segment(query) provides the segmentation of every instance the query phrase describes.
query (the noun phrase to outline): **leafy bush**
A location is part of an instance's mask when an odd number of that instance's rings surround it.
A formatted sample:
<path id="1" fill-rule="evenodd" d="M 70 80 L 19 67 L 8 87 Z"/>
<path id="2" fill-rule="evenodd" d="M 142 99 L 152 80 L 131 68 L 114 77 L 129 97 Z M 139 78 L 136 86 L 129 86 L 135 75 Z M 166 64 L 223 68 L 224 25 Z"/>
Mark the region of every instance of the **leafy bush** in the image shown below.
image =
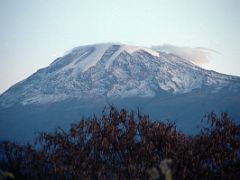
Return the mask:
<path id="1" fill-rule="evenodd" d="M 240 126 L 228 118 L 225 112 L 218 118 L 213 112 L 207 115 L 209 126 L 203 127 L 200 134 L 192 136 L 188 136 L 176 130 L 176 124 L 151 121 L 149 117 L 133 113 L 128 113 L 124 108 L 118 112 L 113 106 L 110 110 L 109 115 L 104 115 L 99 119 L 95 117 L 91 119 L 83 119 L 79 122 L 71 125 L 72 126 L 67 132 L 59 128 L 53 133 L 42 132 L 37 139 L 35 145 L 21 145 L 11 142 L 2 142 L 0 146 L 0 162 L 1 170 L 13 173 L 16 178 L 35 179 L 150 179 L 153 167 L 156 172 L 157 176 L 151 178 L 163 179 L 166 174 L 162 171 L 163 167 L 160 162 L 171 162 L 169 169 L 167 173 L 171 173 L 174 179 L 236 179 L 240 177 Z"/>

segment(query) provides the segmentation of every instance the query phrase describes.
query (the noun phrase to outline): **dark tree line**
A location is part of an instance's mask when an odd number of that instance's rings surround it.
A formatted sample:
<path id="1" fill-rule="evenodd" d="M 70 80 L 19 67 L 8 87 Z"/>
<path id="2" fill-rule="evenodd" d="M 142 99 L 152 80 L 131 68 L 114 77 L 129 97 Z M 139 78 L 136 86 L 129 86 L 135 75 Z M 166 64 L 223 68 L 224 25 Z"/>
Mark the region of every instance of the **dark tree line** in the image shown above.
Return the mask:
<path id="1" fill-rule="evenodd" d="M 71 125 L 71 127 L 67 132 L 59 128 L 54 132 L 50 133 L 43 132 L 38 136 L 34 145 L 29 144 L 21 145 L 11 142 L 1 142 L 0 147 L 0 168 L 1 172 L 11 172 L 16 178 L 33 179 L 164 179 L 166 175 L 162 168 L 161 163 L 166 161 L 168 164 L 169 172 L 173 179 L 240 179 L 240 126 L 228 118 L 225 112 L 218 118 L 213 112 L 207 115 L 208 126 L 202 128 L 198 135 L 188 136 L 176 130 L 176 124 L 151 121 L 148 116 L 143 116 L 139 114 L 129 113 L 124 109 L 119 112 L 112 107 L 108 115 L 103 115 L 101 118 L 83 119 L 77 123 Z"/>

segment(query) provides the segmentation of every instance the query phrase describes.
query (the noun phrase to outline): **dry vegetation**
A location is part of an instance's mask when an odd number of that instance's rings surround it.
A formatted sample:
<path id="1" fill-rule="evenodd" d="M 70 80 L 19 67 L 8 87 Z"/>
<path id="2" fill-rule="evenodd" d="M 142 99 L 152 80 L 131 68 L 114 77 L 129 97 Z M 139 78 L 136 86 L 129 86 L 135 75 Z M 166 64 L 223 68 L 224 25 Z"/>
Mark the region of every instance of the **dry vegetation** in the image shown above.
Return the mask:
<path id="1" fill-rule="evenodd" d="M 68 132 L 59 128 L 53 133 L 41 133 L 37 139 L 35 145 L 21 145 L 11 142 L 2 142 L 0 148 L 0 155 L 1 159 L 0 164 L 2 172 L 11 172 L 16 178 L 33 179 L 150 179 L 148 178 L 164 179 L 165 175 L 162 173 L 160 163 L 166 161 L 171 162 L 169 168 L 171 172 L 173 179 L 238 179 L 240 176 L 240 126 L 229 119 L 224 112 L 219 118 L 213 113 L 207 115 L 208 126 L 202 129 L 200 134 L 192 136 L 188 136 L 176 130 L 175 124 L 151 121 L 148 116 L 141 116 L 140 114 L 128 113 L 124 108 L 119 112 L 112 107 L 108 115 L 104 115 L 100 118 L 84 119 L 77 123 L 72 125 Z"/>

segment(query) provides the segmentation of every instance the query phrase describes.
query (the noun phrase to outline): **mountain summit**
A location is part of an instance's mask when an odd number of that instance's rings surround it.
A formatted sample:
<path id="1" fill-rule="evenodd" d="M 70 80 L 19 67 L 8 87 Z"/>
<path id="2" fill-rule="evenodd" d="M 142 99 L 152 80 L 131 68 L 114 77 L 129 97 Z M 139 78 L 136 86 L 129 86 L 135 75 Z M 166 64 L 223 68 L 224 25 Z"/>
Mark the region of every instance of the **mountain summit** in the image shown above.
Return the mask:
<path id="1" fill-rule="evenodd" d="M 67 53 L 62 57 L 58 58 L 47 67 L 39 70 L 26 79 L 16 84 L 10 88 L 0 96 L 0 139 L 9 139 L 32 140 L 34 132 L 52 130 L 57 126 L 68 127 L 70 123 L 76 121 L 83 116 L 87 116 L 95 114 L 100 115 L 105 105 L 113 104 L 118 107 L 126 107 L 135 110 L 140 108 L 143 112 L 148 114 L 156 120 L 167 119 L 174 121 L 179 129 L 190 134 L 196 132 L 196 127 L 205 113 L 213 111 L 218 112 L 228 111 L 233 118 L 240 119 L 240 77 L 221 74 L 214 71 L 207 70 L 195 65 L 189 61 L 173 54 L 163 52 L 144 47 L 123 44 L 109 43 L 99 44 L 76 47 Z"/>
<path id="2" fill-rule="evenodd" d="M 107 44 L 99 44 L 76 47 L 62 57 L 58 58 L 47 67 L 39 70 L 28 78 L 16 84 L 0 96 L 0 107 L 10 107 L 16 104 L 20 104 L 24 105 L 31 104 L 40 104 L 57 102 L 69 99 L 110 98 L 141 97 L 153 97 L 159 94 L 164 93 L 181 94 L 190 92 L 194 90 L 200 90 L 207 89 L 212 93 L 221 91 L 222 90 L 239 91 L 240 87 L 240 78 L 234 76 L 224 75 L 216 72 L 203 69 L 193 64 L 189 61 L 175 55 L 157 51 L 144 47 L 122 44 L 105 43 Z"/>

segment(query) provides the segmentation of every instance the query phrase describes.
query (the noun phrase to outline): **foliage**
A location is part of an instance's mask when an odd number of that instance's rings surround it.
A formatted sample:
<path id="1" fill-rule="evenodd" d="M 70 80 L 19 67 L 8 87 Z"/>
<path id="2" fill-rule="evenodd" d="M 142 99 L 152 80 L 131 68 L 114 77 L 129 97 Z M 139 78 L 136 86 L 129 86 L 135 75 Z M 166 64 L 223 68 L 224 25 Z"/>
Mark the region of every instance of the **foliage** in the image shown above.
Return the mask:
<path id="1" fill-rule="evenodd" d="M 12 142 L 2 142 L 0 145 L 0 170 L 13 173 L 16 178 L 35 179 L 147 179 L 151 178 L 151 173 L 155 175 L 155 178 L 180 179 L 237 179 L 240 175 L 240 126 L 228 118 L 225 112 L 218 118 L 213 112 L 207 115 L 209 126 L 202 128 L 201 133 L 197 135 L 189 136 L 177 131 L 174 123 L 152 122 L 148 116 L 142 116 L 139 112 L 137 115 L 133 112 L 129 113 L 123 108 L 119 113 L 113 106 L 108 115 L 104 115 L 99 119 L 95 117 L 91 119 L 82 119 L 77 124 L 72 124 L 70 129 L 67 132 L 59 128 L 53 133 L 42 132 L 37 139 L 35 145 L 28 144 L 24 145 L 20 145 Z M 170 167 L 166 167 L 166 163 L 170 164 Z"/>

